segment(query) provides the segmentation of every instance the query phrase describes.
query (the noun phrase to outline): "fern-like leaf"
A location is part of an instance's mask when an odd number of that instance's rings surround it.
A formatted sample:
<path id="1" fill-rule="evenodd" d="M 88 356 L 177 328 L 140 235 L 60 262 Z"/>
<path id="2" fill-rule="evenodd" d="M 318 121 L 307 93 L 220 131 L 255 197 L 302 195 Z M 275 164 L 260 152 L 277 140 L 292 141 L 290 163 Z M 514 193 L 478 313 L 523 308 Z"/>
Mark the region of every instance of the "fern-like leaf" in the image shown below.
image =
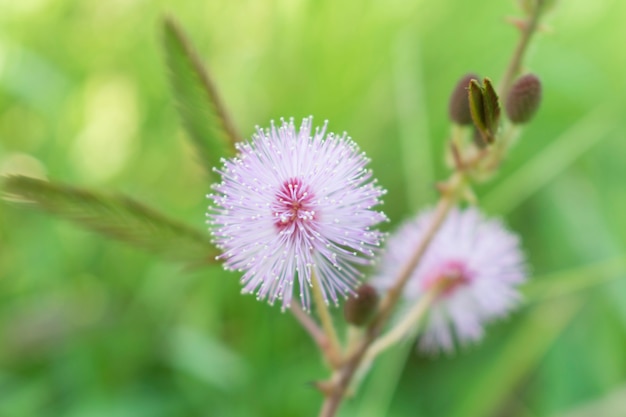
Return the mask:
<path id="1" fill-rule="evenodd" d="M 31 205 L 38 209 L 69 220 L 85 228 L 113 239 L 127 243 L 167 259 L 184 262 L 193 266 L 200 266 L 215 262 L 216 249 L 212 244 L 207 234 L 167 217 L 151 208 L 123 195 L 102 195 L 95 192 L 24 176 L 8 176 L 3 182 L 4 199 L 18 204 Z"/>
<path id="2" fill-rule="evenodd" d="M 177 107 L 184 127 L 198 149 L 204 165 L 210 174 L 213 167 L 218 166 L 221 158 L 233 155 L 235 150 L 234 144 L 240 139 L 229 118 L 206 68 L 202 63 L 190 42 L 178 24 L 170 18 L 166 18 L 163 23 L 164 38 L 163 38 L 172 89 L 177 103 Z"/>

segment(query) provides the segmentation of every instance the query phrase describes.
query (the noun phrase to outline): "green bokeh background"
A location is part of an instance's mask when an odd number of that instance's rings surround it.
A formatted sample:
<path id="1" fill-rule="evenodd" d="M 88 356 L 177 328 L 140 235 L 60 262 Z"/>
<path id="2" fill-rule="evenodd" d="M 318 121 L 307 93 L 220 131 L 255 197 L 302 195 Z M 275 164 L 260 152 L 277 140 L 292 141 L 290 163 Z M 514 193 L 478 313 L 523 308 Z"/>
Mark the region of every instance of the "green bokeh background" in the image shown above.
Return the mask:
<path id="1" fill-rule="evenodd" d="M 329 118 L 331 131 L 348 131 L 372 159 L 372 169 L 388 192 L 384 209 L 394 224 L 435 200 L 433 182 L 446 176 L 442 155 L 449 129 L 446 113 L 448 95 L 457 79 L 468 70 L 499 80 L 518 36 L 504 18 L 520 14 L 513 1 L 303 1 L 142 1 L 0 0 L 0 171 L 46 174 L 50 179 L 106 191 L 121 191 L 202 229 L 209 182 L 181 127 L 173 103 L 160 43 L 162 15 L 175 15 L 191 36 L 210 69 L 241 133 L 246 137 L 273 118 L 314 116 L 319 123 Z M 547 28 L 534 42 L 526 63 L 544 82 L 544 103 L 495 181 L 476 187 L 477 194 L 487 212 L 503 217 L 523 239 L 533 272 L 526 305 L 509 319 L 489 328 L 484 342 L 452 357 L 430 358 L 417 355 L 407 344 L 384 355 L 355 398 L 346 402 L 342 416 L 454 416 L 577 417 L 626 415 L 626 132 L 626 25 L 626 2 L 566 0 L 547 18 Z M 13 205 L 0 205 L 0 416 L 315 416 L 322 398 L 307 382 L 327 376 L 318 354 L 292 317 L 240 293 L 237 275 L 212 268 L 190 271 L 45 215 Z"/>

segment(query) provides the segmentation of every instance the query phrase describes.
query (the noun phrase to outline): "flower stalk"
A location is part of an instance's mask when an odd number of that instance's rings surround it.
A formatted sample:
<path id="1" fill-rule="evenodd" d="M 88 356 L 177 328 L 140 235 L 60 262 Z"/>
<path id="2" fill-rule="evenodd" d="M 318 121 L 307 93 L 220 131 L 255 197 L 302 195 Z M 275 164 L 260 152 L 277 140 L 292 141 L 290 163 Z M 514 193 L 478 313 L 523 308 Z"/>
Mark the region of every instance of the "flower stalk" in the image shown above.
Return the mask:
<path id="1" fill-rule="evenodd" d="M 366 364 L 371 362 L 380 354 L 400 341 L 408 336 L 412 336 L 416 331 L 423 318 L 433 303 L 441 293 L 441 287 L 435 285 L 419 299 L 419 300 L 409 311 L 400 322 L 395 325 L 390 331 L 376 340 L 369 348 L 363 361 Z"/>
<path id="2" fill-rule="evenodd" d="M 389 319 L 393 310 L 397 303 L 407 282 L 426 251 L 430 243 L 445 220 L 447 214 L 458 200 L 467 184 L 465 174 L 461 172 L 454 172 L 444 187 L 432 221 L 420 244 L 415 249 L 413 254 L 398 275 L 396 283 L 387 293 L 381 303 L 379 310 L 364 334 L 363 339 L 350 356 L 346 358 L 342 366 L 336 370 L 326 384 L 325 399 L 318 417 L 331 417 L 335 415 L 355 374 L 363 362 L 370 347 L 378 338 Z"/>
<path id="3" fill-rule="evenodd" d="M 401 296 L 406 284 L 454 205 L 469 193 L 468 179 L 474 176 L 485 162 L 494 170 L 504 157 L 515 134 L 510 128 L 506 130 L 504 141 L 501 133 L 497 132 L 498 137 L 494 139 L 495 145 L 478 151 L 467 161 L 460 152 L 459 129 L 453 133 L 452 151 L 458 153 L 454 157 L 455 169 L 449 180 L 437 187 L 441 194 L 428 228 L 419 244 L 399 273 L 393 285 L 382 300 L 378 311 L 364 332 L 362 339 L 349 353 L 341 365 L 324 384 L 325 399 L 318 417 L 331 417 L 335 416 L 355 374 L 365 364 L 372 360 L 380 353 L 396 342 L 423 317 L 437 296 L 437 290 L 429 291 L 400 324 L 380 339 L 381 334 Z M 521 69 L 522 62 L 530 41 L 538 26 L 541 13 L 540 1 L 529 15 L 526 23 L 522 28 L 522 35 L 515 50 L 502 80 L 499 97 L 506 97 Z"/>
<path id="4" fill-rule="evenodd" d="M 328 303 L 323 294 L 322 289 L 322 285 L 316 273 L 312 271 L 311 278 L 312 295 L 314 299 L 315 307 L 322 326 L 326 341 L 324 353 L 326 358 L 334 369 L 339 366 L 341 362 L 341 345 L 330 313 L 328 307 Z"/>
<path id="5" fill-rule="evenodd" d="M 521 26 L 522 33 L 502 80 L 499 92 L 500 97 L 506 97 L 510 90 L 516 77 L 518 76 L 521 70 L 523 60 L 533 35 L 537 31 L 542 10 L 542 0 L 536 0 L 525 22 Z"/>

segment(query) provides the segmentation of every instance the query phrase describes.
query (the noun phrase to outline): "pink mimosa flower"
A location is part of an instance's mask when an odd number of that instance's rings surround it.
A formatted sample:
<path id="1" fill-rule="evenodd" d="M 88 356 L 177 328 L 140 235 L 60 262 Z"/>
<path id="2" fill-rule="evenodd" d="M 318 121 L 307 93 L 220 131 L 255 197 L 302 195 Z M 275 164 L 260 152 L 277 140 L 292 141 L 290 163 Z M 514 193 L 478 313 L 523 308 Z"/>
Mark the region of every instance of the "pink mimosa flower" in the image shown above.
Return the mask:
<path id="1" fill-rule="evenodd" d="M 453 209 L 428 248 L 405 288 L 403 296 L 405 304 L 413 303 L 436 284 L 441 290 L 429 311 L 419 343 L 421 349 L 428 351 L 453 351 L 455 338 L 460 345 L 478 341 L 483 336 L 483 326 L 494 319 L 504 316 L 515 307 L 520 298 L 517 287 L 526 279 L 525 259 L 517 236 L 506 229 L 500 221 L 485 218 L 475 207 L 464 210 Z M 389 239 L 379 272 L 371 283 L 382 290 L 389 288 L 402 267 L 422 238 L 431 220 L 432 211 L 428 211 L 403 224 Z"/>
<path id="2" fill-rule="evenodd" d="M 348 296 L 358 284 L 361 274 L 356 266 L 370 264 L 384 234 L 372 228 L 386 219 L 385 214 L 374 210 L 385 191 L 372 180 L 372 172 L 366 168 L 369 160 L 346 134 L 339 136 L 326 132 L 326 123 L 312 132 L 312 117 L 303 120 L 299 130 L 291 120 L 265 130 L 258 128 L 251 141 L 238 144 L 236 157 L 223 161 L 224 165 L 215 171 L 222 176 L 222 182 L 213 186 L 215 192 L 209 196 L 213 203 L 207 215 L 214 241 L 221 250 L 225 268 L 242 272 L 243 294 L 256 292 L 258 300 L 267 299 L 271 304 L 281 299 L 283 309 L 289 308 L 295 290 L 306 310 L 310 309 L 310 289 L 313 275 L 319 280 L 325 301 L 331 300 L 337 305 L 339 296 Z"/>

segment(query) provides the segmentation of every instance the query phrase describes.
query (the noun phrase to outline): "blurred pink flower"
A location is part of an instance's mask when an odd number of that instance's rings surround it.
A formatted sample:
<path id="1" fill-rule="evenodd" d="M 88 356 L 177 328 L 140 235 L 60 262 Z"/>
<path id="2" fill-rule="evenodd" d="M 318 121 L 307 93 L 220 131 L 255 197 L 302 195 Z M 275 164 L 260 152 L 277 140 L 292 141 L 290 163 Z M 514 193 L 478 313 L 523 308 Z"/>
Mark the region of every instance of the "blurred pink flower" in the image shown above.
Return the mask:
<path id="1" fill-rule="evenodd" d="M 420 349 L 433 352 L 441 350 L 450 352 L 454 350 L 454 339 L 462 345 L 479 340 L 483 335 L 483 325 L 495 319 L 505 315 L 515 307 L 520 298 L 517 287 L 526 279 L 525 259 L 517 236 L 506 229 L 500 221 L 486 218 L 474 207 L 465 210 L 453 209 L 430 245 L 406 286 L 403 295 L 405 303 L 413 303 L 434 285 L 440 285 L 441 292 L 429 310 L 419 342 Z M 382 291 L 391 286 L 400 269 L 420 241 L 431 220 L 432 211 L 428 210 L 402 225 L 389 239 L 379 272 L 371 283 Z"/>
<path id="2" fill-rule="evenodd" d="M 307 310 L 311 307 L 309 290 L 313 271 L 320 281 L 325 300 L 331 300 L 337 305 L 339 295 L 346 296 L 358 285 L 361 274 L 354 265 L 371 263 L 375 248 L 379 247 L 383 233 L 370 229 L 386 219 L 384 214 L 374 210 L 385 191 L 372 180 L 372 172 L 365 168 L 369 161 L 354 142 L 345 133 L 340 137 L 326 131 L 326 123 L 311 135 L 312 121 L 311 117 L 304 119 L 299 130 L 295 128 L 293 119 L 265 130 L 258 128 L 251 141 L 238 144 L 238 156 L 224 161 L 223 167 L 215 170 L 222 176 L 222 182 L 213 186 L 215 193 L 208 196 L 213 202 L 207 215 L 214 241 L 221 250 L 225 268 L 242 272 L 243 293 L 256 292 L 258 300 L 267 299 L 271 305 L 279 298 L 284 309 L 290 306 L 296 280 L 302 305 Z"/>

